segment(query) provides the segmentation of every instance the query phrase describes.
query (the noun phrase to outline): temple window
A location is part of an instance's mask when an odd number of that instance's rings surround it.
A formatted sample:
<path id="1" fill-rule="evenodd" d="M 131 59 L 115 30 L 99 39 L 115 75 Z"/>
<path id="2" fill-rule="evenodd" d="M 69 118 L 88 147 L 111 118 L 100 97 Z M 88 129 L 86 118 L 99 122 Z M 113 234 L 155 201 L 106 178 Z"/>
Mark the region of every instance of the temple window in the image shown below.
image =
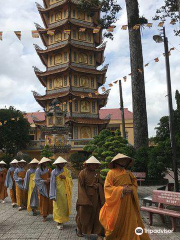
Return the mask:
<path id="1" fill-rule="evenodd" d="M 90 20 L 90 16 L 87 14 L 87 20 L 89 21 Z"/>
<path id="2" fill-rule="evenodd" d="M 65 8 L 64 13 L 64 18 L 66 18 L 66 16 L 67 10 Z"/>
<path id="3" fill-rule="evenodd" d="M 55 14 L 55 20 L 58 21 L 62 19 L 62 12 L 59 12 Z"/>
<path id="4" fill-rule="evenodd" d="M 89 57 L 89 63 L 92 64 L 93 62 L 93 58 L 91 54 Z"/>
<path id="5" fill-rule="evenodd" d="M 75 112 L 78 112 L 78 102 L 77 99 L 74 103 Z"/>
<path id="6" fill-rule="evenodd" d="M 51 15 L 51 24 L 54 20 L 54 15 Z"/>
<path id="7" fill-rule="evenodd" d="M 66 63 L 67 59 L 67 52 L 65 52 L 64 55 L 64 60 Z"/>
<path id="8" fill-rule="evenodd" d="M 90 112 L 90 105 L 89 101 L 81 101 L 81 112 L 86 113 Z"/>
<path id="9" fill-rule="evenodd" d="M 83 20 L 85 20 L 85 13 L 78 11 L 78 19 Z"/>
<path id="10" fill-rule="evenodd" d="M 51 66 L 53 62 L 53 58 L 51 54 L 50 56 L 50 64 Z"/>
<path id="11" fill-rule="evenodd" d="M 94 88 L 94 78 L 91 78 L 91 88 Z"/>
<path id="12" fill-rule="evenodd" d="M 78 127 L 74 127 L 74 139 L 78 139 Z"/>
<path id="13" fill-rule="evenodd" d="M 62 77 L 57 77 L 59 78 L 54 79 L 54 88 L 58 88 L 62 87 L 63 83 L 63 81 Z"/>
<path id="14" fill-rule="evenodd" d="M 98 128 L 96 126 L 94 129 L 94 136 L 98 135 Z"/>
<path id="15" fill-rule="evenodd" d="M 76 12 L 74 8 L 73 10 L 73 15 L 74 19 L 76 15 Z"/>
<path id="16" fill-rule="evenodd" d="M 58 126 L 63 125 L 63 118 L 61 117 L 56 117 L 56 125 L 60 125 Z"/>
<path id="17" fill-rule="evenodd" d="M 55 54 L 55 64 L 59 64 L 62 63 L 62 55 L 61 54 L 57 54 L 56 56 Z"/>
<path id="18" fill-rule="evenodd" d="M 91 33 L 88 33 L 88 41 L 91 42 Z"/>
<path id="19" fill-rule="evenodd" d="M 53 40 L 53 38 L 55 37 L 51 36 L 50 37 L 50 43 L 53 43 L 54 38 Z"/>
<path id="20" fill-rule="evenodd" d="M 66 33 L 64 33 L 64 39 L 67 39 L 68 38 L 68 34 Z"/>
<path id="21" fill-rule="evenodd" d="M 61 40 L 62 36 L 60 32 L 59 32 L 55 34 L 55 41 L 57 42 Z"/>
<path id="22" fill-rule="evenodd" d="M 64 86 L 67 86 L 67 76 L 64 76 Z"/>
<path id="23" fill-rule="evenodd" d="M 75 51 L 73 55 L 74 55 L 74 62 L 78 61 L 77 60 L 77 55 Z"/>
<path id="24" fill-rule="evenodd" d="M 79 62 L 85 64 L 89 63 L 88 62 L 88 58 L 86 54 L 82 53 L 80 53 L 79 56 Z"/>
<path id="25" fill-rule="evenodd" d="M 89 86 L 89 80 L 87 76 L 81 76 L 80 79 L 80 86 L 88 88 Z"/>
<path id="26" fill-rule="evenodd" d="M 77 86 L 78 84 L 77 79 L 77 75 L 74 75 L 74 85 Z"/>
<path id="27" fill-rule="evenodd" d="M 79 32 L 79 40 L 85 41 L 86 40 L 86 36 L 84 32 Z"/>
<path id="28" fill-rule="evenodd" d="M 64 111 L 67 111 L 67 102 L 64 106 Z"/>
<path id="29" fill-rule="evenodd" d="M 49 89 L 52 89 L 53 87 L 53 80 L 51 79 L 49 79 Z"/>
<path id="30" fill-rule="evenodd" d="M 95 104 L 96 106 L 95 102 L 92 102 L 92 113 L 95 113 L 96 108 Z"/>
<path id="31" fill-rule="evenodd" d="M 73 38 L 76 39 L 76 32 L 77 31 L 73 30 Z"/>
<path id="32" fill-rule="evenodd" d="M 81 130 L 81 138 L 88 139 L 86 138 L 91 138 L 92 136 L 91 135 L 91 131 L 90 127 L 82 127 Z"/>
<path id="33" fill-rule="evenodd" d="M 51 116 L 52 117 L 48 117 L 48 125 L 53 125 L 53 117 Z"/>

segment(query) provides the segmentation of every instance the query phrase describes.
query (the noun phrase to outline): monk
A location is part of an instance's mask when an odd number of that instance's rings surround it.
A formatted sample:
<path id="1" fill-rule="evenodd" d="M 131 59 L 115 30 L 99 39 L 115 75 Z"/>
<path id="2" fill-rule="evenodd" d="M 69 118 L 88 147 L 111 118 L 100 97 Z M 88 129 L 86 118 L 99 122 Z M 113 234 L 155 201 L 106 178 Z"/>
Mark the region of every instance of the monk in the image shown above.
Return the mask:
<path id="1" fill-rule="evenodd" d="M 39 205 L 38 194 L 37 187 L 35 185 L 35 172 L 39 162 L 37 159 L 33 159 L 29 164 L 30 168 L 29 169 L 26 173 L 26 175 L 24 181 L 24 188 L 27 192 L 28 193 L 27 206 L 27 210 L 29 213 L 32 209 L 33 215 L 33 216 L 37 216 L 37 209 Z"/>
<path id="2" fill-rule="evenodd" d="M 18 161 L 15 159 L 10 162 L 11 167 L 8 170 L 6 177 L 5 185 L 8 189 L 9 187 L 10 196 L 12 204 L 12 207 L 15 207 L 16 205 L 16 187 L 15 182 L 13 178 L 14 172 L 18 165 Z"/>
<path id="3" fill-rule="evenodd" d="M 53 201 L 53 220 L 58 223 L 57 227 L 59 230 L 63 230 L 64 223 L 69 221 L 69 216 L 71 213 L 72 190 L 72 185 L 73 185 L 70 171 L 65 167 L 67 161 L 61 157 L 60 157 L 52 164 L 56 166 L 56 169 L 53 170 L 51 175 L 50 186 L 50 197 Z"/>
<path id="4" fill-rule="evenodd" d="M 19 207 L 19 211 L 25 210 L 27 206 L 27 194 L 24 188 L 23 183 L 24 185 L 24 180 L 26 173 L 25 167 L 27 163 L 26 161 L 22 159 L 18 163 L 18 168 L 15 169 L 13 177 L 15 181 L 16 187 L 16 194 L 17 204 Z"/>
<path id="5" fill-rule="evenodd" d="M 0 200 L 2 200 L 2 203 L 5 203 L 5 199 L 8 195 L 7 193 L 7 189 L 5 185 L 5 182 L 7 173 L 7 169 L 5 168 L 7 164 L 3 161 L 1 161 L 0 164 Z"/>
<path id="6" fill-rule="evenodd" d="M 50 181 L 51 174 L 51 170 L 47 168 L 48 163 L 49 163 L 52 161 L 44 156 L 39 163 L 39 169 L 38 167 L 35 173 L 35 183 L 37 187 L 39 194 L 39 201 L 40 213 L 43 217 L 43 222 L 45 222 L 47 221 L 47 217 L 48 215 L 53 213 L 53 208 L 52 206 L 53 204 L 49 197 Z"/>
<path id="7" fill-rule="evenodd" d="M 100 212 L 100 221 L 103 226 L 105 230 L 106 240 L 150 240 L 148 234 L 144 232 L 142 235 L 136 235 L 135 230 L 138 226 L 144 229 L 144 225 L 141 218 L 140 213 L 139 203 L 137 191 L 137 180 L 134 175 L 130 172 L 125 169 L 133 165 L 133 159 L 125 155 L 121 154 L 117 154 L 113 159 L 109 165 L 110 170 L 107 175 L 105 182 L 105 199 L 106 201 Z"/>
<path id="8" fill-rule="evenodd" d="M 80 173 L 78 177 L 78 189 L 77 212 L 76 220 L 77 226 L 77 236 L 82 237 L 85 233 L 89 238 L 91 234 L 95 234 L 98 235 L 98 240 L 103 239 L 103 237 L 104 233 L 103 228 L 99 221 L 99 212 L 105 201 L 104 196 L 103 185 L 104 187 L 103 182 L 101 178 L 99 173 L 95 170 L 99 169 L 100 163 L 94 156 L 91 156 L 85 163 L 85 169 L 83 169 Z"/>

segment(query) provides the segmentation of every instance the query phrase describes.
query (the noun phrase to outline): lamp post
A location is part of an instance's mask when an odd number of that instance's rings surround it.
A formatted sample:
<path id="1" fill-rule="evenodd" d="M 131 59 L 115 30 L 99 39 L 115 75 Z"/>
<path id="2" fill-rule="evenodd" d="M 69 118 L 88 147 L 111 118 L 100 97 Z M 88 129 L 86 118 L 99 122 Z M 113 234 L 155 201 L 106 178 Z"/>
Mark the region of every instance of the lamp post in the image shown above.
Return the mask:
<path id="1" fill-rule="evenodd" d="M 174 119 L 173 107 L 172 100 L 171 80 L 170 69 L 169 54 L 168 39 L 166 36 L 166 34 L 165 27 L 163 27 L 162 37 L 161 35 L 157 35 L 153 36 L 153 40 L 154 38 L 155 42 L 160 43 L 164 42 L 165 56 L 166 71 L 167 85 L 168 106 L 169 108 L 169 122 L 170 136 L 172 152 L 173 164 L 174 173 L 175 187 L 175 191 L 178 192 L 179 192 L 178 175 L 177 162 L 176 143 L 175 138 Z"/>

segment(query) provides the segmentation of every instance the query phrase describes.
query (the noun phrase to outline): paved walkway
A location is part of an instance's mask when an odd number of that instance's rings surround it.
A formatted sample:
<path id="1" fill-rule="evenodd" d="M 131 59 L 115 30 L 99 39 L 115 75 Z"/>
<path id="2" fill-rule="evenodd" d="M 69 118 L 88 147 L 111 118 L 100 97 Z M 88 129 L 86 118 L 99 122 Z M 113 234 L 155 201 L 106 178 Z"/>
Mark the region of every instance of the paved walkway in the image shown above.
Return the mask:
<path id="1" fill-rule="evenodd" d="M 35 217 L 25 211 L 19 212 L 16 207 L 13 209 L 10 203 L 10 199 L 8 198 L 6 204 L 0 204 L 0 239 L 52 239 L 71 240 L 75 240 L 79 239 L 83 240 L 87 238 L 78 238 L 75 233 L 75 229 L 76 227 L 75 222 L 75 218 L 76 212 L 75 207 L 77 196 L 77 180 L 74 180 L 73 195 L 72 216 L 71 214 L 70 220 L 65 226 L 64 231 L 59 231 L 56 227 L 56 223 L 54 223 L 51 216 L 48 217 L 48 222 L 43 223 L 40 215 Z M 151 234 L 150 237 L 153 240 L 180 240 L 180 229 L 178 229 L 178 232 L 170 234 L 165 235 L 157 234 L 155 235 Z M 150 194 L 155 187 L 139 187 L 139 195 L 140 199 Z M 162 225 L 158 218 L 154 222 L 154 226 L 150 229 L 165 229 L 163 228 L 169 229 L 171 228 L 171 224 L 166 225 Z M 142 213 L 143 220 L 145 223 L 147 229 L 149 229 L 148 222 L 148 216 L 146 213 Z M 92 236 L 92 240 L 97 238 L 93 237 Z"/>

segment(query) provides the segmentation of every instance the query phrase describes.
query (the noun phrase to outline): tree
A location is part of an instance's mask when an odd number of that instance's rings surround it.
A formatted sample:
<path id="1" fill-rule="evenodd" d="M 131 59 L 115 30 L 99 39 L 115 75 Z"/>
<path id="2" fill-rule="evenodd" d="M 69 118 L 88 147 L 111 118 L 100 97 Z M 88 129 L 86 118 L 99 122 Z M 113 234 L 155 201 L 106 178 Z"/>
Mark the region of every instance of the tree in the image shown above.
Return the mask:
<path id="1" fill-rule="evenodd" d="M 14 156 L 19 150 L 24 149 L 25 149 L 30 140 L 29 133 L 30 129 L 30 125 L 26 118 L 24 118 L 23 114 L 21 111 L 17 110 L 13 107 L 9 107 L 9 109 L 0 109 L 0 120 L 1 124 L 0 129 L 0 149 L 1 149 L 6 153 L 4 154 L 9 154 Z"/>
<path id="2" fill-rule="evenodd" d="M 143 59 L 141 38 L 140 29 L 136 30 L 132 28 L 138 24 L 142 25 L 147 23 L 147 18 L 139 16 L 139 8 L 137 0 L 125 0 L 126 4 L 128 20 L 129 35 L 130 51 L 131 64 L 132 82 L 132 89 L 134 124 L 134 136 L 135 148 L 144 147 L 148 147 L 148 128 L 147 121 L 146 100 L 145 93 L 144 72 Z M 93 14 L 97 11 L 97 6 L 101 6 L 101 8 L 103 15 L 99 22 L 103 29 L 107 29 L 113 22 L 116 22 L 116 15 L 121 8 L 112 0 L 81 0 L 80 6 L 82 10 L 87 11 Z M 110 36 L 112 39 L 112 32 Z M 105 36 L 109 36 L 105 34 Z"/>
<path id="3" fill-rule="evenodd" d="M 45 145 L 41 153 L 41 157 L 45 157 L 49 158 L 53 156 L 53 154 L 51 150 L 49 145 Z"/>
<path id="4" fill-rule="evenodd" d="M 101 161 L 101 169 L 102 167 L 101 174 L 104 179 L 106 175 L 109 170 L 108 165 L 113 158 L 113 157 L 119 153 L 121 153 L 127 155 L 131 157 L 134 155 L 134 148 L 128 144 L 127 140 L 121 137 L 121 134 L 119 130 L 116 130 L 115 134 L 112 133 L 108 130 L 106 129 L 101 131 L 99 135 L 95 136 L 93 140 L 88 144 L 84 147 L 84 150 L 88 152 L 89 154 L 94 155 L 97 159 Z"/>
<path id="5" fill-rule="evenodd" d="M 81 170 L 83 168 L 83 164 L 88 157 L 86 153 L 82 152 L 79 152 L 71 154 L 70 158 L 69 159 L 72 164 L 73 167 L 77 170 Z"/>
<path id="6" fill-rule="evenodd" d="M 146 147 L 148 146 L 148 129 L 147 120 L 146 99 L 145 93 L 144 72 L 143 55 L 142 50 L 142 46 L 140 28 L 136 30 L 132 29 L 135 25 L 144 23 L 145 19 L 139 17 L 139 9 L 137 0 L 131 1 L 133 0 L 125 0 L 126 4 L 128 21 L 129 36 L 130 52 L 131 63 L 132 83 L 132 92 L 133 104 L 134 138 L 134 144 L 135 148 Z"/>
<path id="7" fill-rule="evenodd" d="M 175 22 L 179 22 L 180 12 L 180 0 L 164 0 L 164 5 L 162 6 L 158 9 L 156 11 L 155 18 L 154 16 L 153 20 L 160 20 L 165 21 L 167 17 L 168 18 L 171 18 L 173 25 Z M 175 31 L 174 29 L 175 35 L 180 35 L 180 31 L 175 29 Z"/>

